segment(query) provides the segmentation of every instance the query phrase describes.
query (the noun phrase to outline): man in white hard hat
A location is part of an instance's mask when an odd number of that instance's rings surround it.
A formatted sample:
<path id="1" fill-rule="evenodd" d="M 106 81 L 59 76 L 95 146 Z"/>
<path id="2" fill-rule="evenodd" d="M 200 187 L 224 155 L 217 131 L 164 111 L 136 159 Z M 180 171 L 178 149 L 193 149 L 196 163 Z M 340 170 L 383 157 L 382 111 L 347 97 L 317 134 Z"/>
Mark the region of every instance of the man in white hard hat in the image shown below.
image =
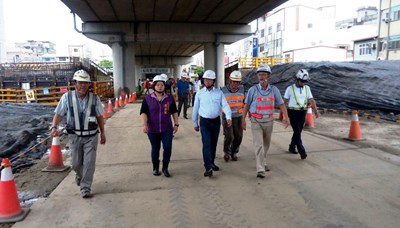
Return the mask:
<path id="1" fill-rule="evenodd" d="M 248 111 L 251 119 L 251 126 L 253 138 L 253 142 L 255 150 L 257 177 L 260 178 L 265 178 L 265 172 L 270 170 L 266 163 L 266 157 L 270 144 L 273 127 L 273 116 L 275 105 L 278 105 L 283 114 L 286 127 L 288 126 L 288 120 L 287 111 L 283 100 L 278 88 L 272 85 L 268 84 L 268 80 L 271 74 L 271 70 L 269 66 L 261 65 L 257 70 L 257 75 L 259 80 L 258 84 L 251 87 L 246 96 L 244 110 L 243 109 L 242 126 L 245 131 L 246 129 L 246 118 Z"/>
<path id="2" fill-rule="evenodd" d="M 232 126 L 228 127 L 226 117 L 224 112 L 222 116 L 222 121 L 224 136 L 224 144 L 223 148 L 224 152 L 224 159 L 227 163 L 230 158 L 234 161 L 238 160 L 237 154 L 242 141 L 243 134 L 242 121 L 243 110 L 244 104 L 244 87 L 240 84 L 242 77 L 240 71 L 234 70 L 236 71 L 231 72 L 229 79 L 230 79 L 229 84 L 221 89 L 224 94 L 227 101 L 231 109 L 232 113 Z"/>
<path id="3" fill-rule="evenodd" d="M 99 97 L 88 91 L 91 84 L 90 76 L 85 70 L 79 70 L 74 73 L 73 79 L 75 83 L 75 91 L 69 91 L 62 96 L 55 110 L 51 130 L 51 137 L 59 136 L 58 126 L 61 119 L 66 115 L 66 128 L 70 145 L 72 161 L 72 168 L 76 173 L 75 181 L 80 188 L 81 194 L 83 198 L 87 198 L 91 197 L 91 187 L 95 170 L 96 155 L 98 140 L 98 133 L 100 129 L 100 144 L 106 144 L 106 139 L 104 125 L 104 120 L 102 115 L 104 111 Z"/>
<path id="4" fill-rule="evenodd" d="M 214 87 L 216 77 L 215 72 L 211 70 L 206 70 L 203 76 L 204 86 L 196 95 L 193 109 L 192 118 L 193 125 L 196 132 L 200 131 L 201 132 L 203 148 L 202 146 L 203 159 L 205 170 L 204 177 L 210 177 L 213 175 L 213 171 L 218 171 L 219 167 L 215 163 L 216 151 L 221 122 L 220 116 L 222 108 L 227 120 L 227 126 L 230 127 L 232 123 L 231 110 L 226 100 L 224 95 L 220 89 Z"/>

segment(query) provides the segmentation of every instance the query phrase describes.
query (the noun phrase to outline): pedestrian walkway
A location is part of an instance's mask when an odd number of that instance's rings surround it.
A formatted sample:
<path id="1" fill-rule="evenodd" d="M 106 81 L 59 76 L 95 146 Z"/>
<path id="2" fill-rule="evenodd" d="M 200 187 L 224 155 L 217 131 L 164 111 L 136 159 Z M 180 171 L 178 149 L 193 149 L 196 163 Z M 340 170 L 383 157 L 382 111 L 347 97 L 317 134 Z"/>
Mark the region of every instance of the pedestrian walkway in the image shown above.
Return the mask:
<path id="1" fill-rule="evenodd" d="M 170 166 L 171 178 L 153 176 L 150 158 L 150 145 L 146 136 L 142 131 L 139 113 L 140 104 L 128 104 L 125 108 L 117 112 L 106 123 L 107 144 L 98 146 L 97 164 L 92 191 L 94 198 L 82 199 L 72 171 L 47 199 L 39 199 L 31 208 L 31 212 L 24 221 L 15 224 L 14 227 L 252 227 L 256 228 L 277 227 L 400 227 L 400 158 L 372 148 L 359 148 L 350 142 L 331 139 L 308 132 L 303 132 L 303 141 L 309 155 L 306 160 L 301 160 L 298 155 L 291 154 L 286 151 L 291 138 L 291 128 L 284 129 L 281 123 L 275 122 L 271 147 L 267 159 L 271 170 L 264 179 L 256 178 L 256 173 L 251 131 L 249 126 L 245 133 L 237 162 L 223 160 L 222 144 L 223 140 L 222 131 L 220 136 L 216 162 L 221 168 L 212 178 L 203 177 L 203 170 L 200 133 L 194 131 L 190 120 L 179 118 L 180 125 L 178 133 L 174 136 L 172 159 Z"/>

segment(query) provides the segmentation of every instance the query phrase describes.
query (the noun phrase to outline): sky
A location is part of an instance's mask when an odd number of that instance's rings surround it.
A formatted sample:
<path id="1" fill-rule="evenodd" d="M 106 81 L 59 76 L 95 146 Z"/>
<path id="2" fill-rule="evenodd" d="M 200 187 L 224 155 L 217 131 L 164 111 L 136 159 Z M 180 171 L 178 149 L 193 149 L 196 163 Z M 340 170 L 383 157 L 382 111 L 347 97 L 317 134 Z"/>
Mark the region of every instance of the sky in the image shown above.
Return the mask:
<path id="1" fill-rule="evenodd" d="M 7 44 L 10 45 L 17 42 L 25 42 L 29 40 L 49 41 L 56 44 L 57 54 L 67 54 L 67 49 L 69 44 L 74 45 L 78 45 L 89 44 L 92 48 L 93 55 L 97 57 L 106 54 L 110 55 L 111 49 L 107 46 L 89 39 L 74 30 L 73 16 L 68 8 L 59 0 L 3 0 L 5 25 L 5 35 Z M 315 7 L 330 5 L 337 5 L 337 19 L 340 20 L 355 17 L 357 8 L 361 6 L 374 6 L 379 7 L 379 0 L 290 0 L 288 4 L 298 4 L 309 5 Z M 77 20 L 78 29 L 80 28 L 81 20 Z"/>

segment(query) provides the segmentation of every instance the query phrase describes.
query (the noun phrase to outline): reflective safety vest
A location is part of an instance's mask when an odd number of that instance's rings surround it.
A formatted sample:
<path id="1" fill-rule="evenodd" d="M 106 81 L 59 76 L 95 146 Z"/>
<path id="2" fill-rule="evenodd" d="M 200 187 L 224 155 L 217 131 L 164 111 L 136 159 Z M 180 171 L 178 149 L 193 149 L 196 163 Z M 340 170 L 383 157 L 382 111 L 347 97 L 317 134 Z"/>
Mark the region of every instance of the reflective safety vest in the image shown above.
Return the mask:
<path id="1" fill-rule="evenodd" d="M 66 129 L 69 134 L 75 134 L 83 137 L 96 135 L 98 132 L 98 128 L 96 116 L 96 103 L 97 99 L 93 93 L 89 92 L 88 96 L 89 96 L 86 106 L 85 110 L 81 110 L 81 108 L 77 99 L 79 99 L 75 91 L 70 91 L 72 92 L 68 92 L 68 96 L 69 112 L 70 118 L 68 118 Z"/>
<path id="2" fill-rule="evenodd" d="M 243 115 L 243 110 L 244 104 L 243 102 L 245 97 L 244 96 L 244 87 L 240 85 L 237 92 L 230 92 L 227 86 L 221 89 L 225 96 L 227 102 L 230 107 L 232 113 L 232 117 L 239 117 Z"/>
<path id="3" fill-rule="evenodd" d="M 258 87 L 257 88 L 257 93 L 255 101 L 256 103 L 256 110 L 254 113 L 250 113 L 252 117 L 253 117 L 257 119 L 264 119 L 268 121 L 273 118 L 274 108 L 275 101 L 274 94 L 271 88 L 267 94 L 262 94 Z"/>
<path id="4" fill-rule="evenodd" d="M 303 86 L 306 94 L 305 99 L 303 103 L 303 105 L 300 105 L 296 95 L 294 84 L 290 87 L 292 87 L 292 90 L 293 94 L 297 107 L 290 107 L 290 109 L 297 110 L 306 110 L 306 109 L 308 102 L 308 92 L 307 85 L 305 85 Z"/>

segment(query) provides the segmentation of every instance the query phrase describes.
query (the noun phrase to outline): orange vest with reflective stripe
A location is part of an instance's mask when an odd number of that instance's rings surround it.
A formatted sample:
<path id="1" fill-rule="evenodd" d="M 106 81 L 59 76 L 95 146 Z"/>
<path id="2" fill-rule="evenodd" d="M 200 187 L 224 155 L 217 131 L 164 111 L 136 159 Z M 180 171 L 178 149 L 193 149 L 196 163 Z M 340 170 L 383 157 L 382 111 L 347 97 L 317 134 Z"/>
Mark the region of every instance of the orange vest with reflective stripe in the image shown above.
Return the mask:
<path id="1" fill-rule="evenodd" d="M 262 95 L 258 89 L 257 87 L 257 96 L 255 100 L 256 104 L 256 111 L 255 113 L 251 113 L 251 117 L 252 116 L 258 119 L 265 118 L 273 118 L 274 108 L 275 101 L 274 94 L 271 89 L 269 93 L 265 95 Z"/>
<path id="2" fill-rule="evenodd" d="M 244 96 L 244 88 L 241 84 L 239 87 L 237 92 L 230 92 L 227 86 L 221 89 L 225 96 L 227 102 L 231 109 L 232 113 L 232 117 L 238 117 L 242 116 L 243 112 L 244 103 L 243 102 L 245 97 Z"/>

